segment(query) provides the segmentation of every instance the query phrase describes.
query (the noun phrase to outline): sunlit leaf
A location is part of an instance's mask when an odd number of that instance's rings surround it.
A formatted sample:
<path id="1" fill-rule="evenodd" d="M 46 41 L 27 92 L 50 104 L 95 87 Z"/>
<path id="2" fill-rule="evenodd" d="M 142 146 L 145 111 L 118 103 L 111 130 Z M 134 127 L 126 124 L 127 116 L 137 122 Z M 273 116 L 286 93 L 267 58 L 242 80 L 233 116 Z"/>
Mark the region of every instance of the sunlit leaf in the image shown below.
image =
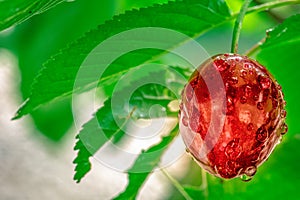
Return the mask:
<path id="1" fill-rule="evenodd" d="M 281 86 L 283 91 L 285 95 L 285 99 L 287 103 L 287 122 L 289 127 L 289 131 L 287 135 L 298 133 L 300 131 L 300 127 L 298 125 L 298 121 L 300 110 L 299 103 L 300 95 L 299 91 L 300 87 L 297 83 L 299 81 L 300 73 L 299 69 L 300 67 L 300 63 L 298 58 L 300 54 L 300 15 L 296 15 L 287 19 L 281 24 L 277 26 L 274 30 L 268 32 L 268 36 L 266 42 L 261 46 L 261 50 L 257 56 L 257 60 L 266 66 L 272 73 L 278 81 Z"/>
<path id="2" fill-rule="evenodd" d="M 153 117 L 172 116 L 177 116 L 177 112 L 169 110 L 168 105 L 172 100 L 176 100 L 176 96 L 169 91 L 164 86 L 155 84 L 148 84 L 142 86 L 133 92 L 129 99 L 124 98 L 124 93 L 128 92 L 128 88 L 115 94 L 119 101 L 115 105 L 111 98 L 104 102 L 104 106 L 100 108 L 92 119 L 84 125 L 77 137 L 78 140 L 74 150 L 79 150 L 78 155 L 74 162 L 76 165 L 76 172 L 74 179 L 79 182 L 84 175 L 90 170 L 89 158 L 95 154 L 107 141 L 112 140 L 116 144 L 124 134 L 121 126 L 120 128 L 120 123 L 125 126 L 129 118 L 137 119 L 141 118 L 145 119 Z M 149 111 L 152 105 L 159 105 L 166 110 L 162 111 L 161 109 L 155 109 L 150 113 Z M 118 123 L 115 122 L 116 118 L 117 116 Z"/>
<path id="3" fill-rule="evenodd" d="M 89 52 L 99 44 L 111 36 L 126 30 L 130 30 L 139 27 L 159 27 L 171 29 L 181 32 L 191 37 L 195 37 L 213 27 L 230 19 L 230 14 L 227 6 L 224 1 L 208 1 L 185 0 L 181 1 L 171 2 L 167 4 L 158 5 L 138 10 L 129 11 L 124 14 L 120 15 L 100 26 L 96 29 L 86 33 L 86 35 L 59 52 L 59 53 L 47 61 L 44 68 L 36 79 L 33 85 L 32 94 L 16 114 L 15 118 L 19 118 L 35 109 L 39 106 L 52 100 L 64 97 L 70 95 L 80 88 L 73 88 L 77 73 L 81 64 Z M 165 51 L 157 49 L 145 49 L 137 51 L 131 52 L 117 59 L 103 75 L 99 82 L 103 84 L 109 80 L 112 85 L 114 80 L 117 80 L 119 75 L 126 72 L 130 69 L 148 61 L 165 52 Z M 119 44 L 114 44 L 111 49 L 116 53 L 123 46 Z M 89 72 L 102 67 L 100 62 L 98 66 L 90 66 Z M 86 80 L 85 85 L 89 85 L 94 84 Z M 175 44 L 166 47 L 166 49 L 171 49 Z M 140 41 L 129 41 L 132 43 Z M 158 42 L 156 41 L 148 41 L 151 42 Z"/>

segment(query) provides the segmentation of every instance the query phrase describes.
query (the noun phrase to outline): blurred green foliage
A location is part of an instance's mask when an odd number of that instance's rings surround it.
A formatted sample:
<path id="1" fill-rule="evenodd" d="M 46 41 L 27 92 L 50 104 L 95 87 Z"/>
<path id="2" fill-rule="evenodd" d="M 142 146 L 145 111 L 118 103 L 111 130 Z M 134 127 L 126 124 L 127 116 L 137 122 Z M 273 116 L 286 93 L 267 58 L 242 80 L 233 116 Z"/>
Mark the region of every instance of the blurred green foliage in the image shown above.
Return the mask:
<path id="1" fill-rule="evenodd" d="M 0 37 L 0 44 L 3 48 L 7 48 L 14 52 L 18 59 L 21 76 L 21 94 L 25 100 L 30 94 L 31 86 L 35 77 L 41 69 L 45 60 L 57 52 L 68 44 L 99 24 L 112 17 L 115 12 L 115 4 L 108 0 L 102 1 L 92 0 L 88 2 L 83 0 L 78 0 L 74 2 L 63 3 L 44 13 L 33 17 L 19 26 L 13 28 L 10 35 Z M 64 135 L 73 123 L 73 117 L 71 111 L 71 98 L 41 107 L 31 114 L 36 126 L 45 136 L 54 141 L 59 141 Z"/>

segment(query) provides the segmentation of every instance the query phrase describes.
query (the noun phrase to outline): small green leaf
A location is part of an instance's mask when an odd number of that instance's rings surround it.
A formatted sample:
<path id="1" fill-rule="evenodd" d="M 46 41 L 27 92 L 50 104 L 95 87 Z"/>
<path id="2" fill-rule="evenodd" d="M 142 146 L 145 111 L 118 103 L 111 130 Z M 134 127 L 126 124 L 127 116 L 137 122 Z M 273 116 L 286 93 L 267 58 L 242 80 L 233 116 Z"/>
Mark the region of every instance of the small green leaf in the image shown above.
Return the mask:
<path id="1" fill-rule="evenodd" d="M 10 27 L 10 26 L 18 24 L 24 21 L 37 14 L 43 13 L 45 11 L 65 1 L 66 0 L 17 0 L 11 1 L 5 0 L 0 2 L 0 31 Z"/>
<path id="2" fill-rule="evenodd" d="M 74 178 L 78 182 L 80 182 L 84 175 L 90 170 L 91 166 L 89 159 L 92 156 L 108 141 L 114 137 L 119 137 L 124 134 L 122 130 L 115 121 L 112 111 L 111 102 L 111 98 L 104 102 L 104 106 L 100 108 L 92 119 L 83 125 L 82 129 L 76 138 L 78 139 L 74 150 L 78 150 L 78 154 L 73 163 L 77 165 L 75 169 L 76 172 Z M 125 125 L 129 116 L 121 116 L 120 119 Z"/>
<path id="3" fill-rule="evenodd" d="M 91 168 L 91 164 L 89 160 L 89 159 L 92 155 L 91 154 L 86 148 L 84 144 L 82 142 L 79 137 L 77 134 L 76 139 L 78 139 L 74 148 L 74 150 L 78 150 L 78 152 L 77 156 L 74 160 L 73 163 L 76 164 L 75 170 L 76 172 L 74 176 L 74 180 L 76 180 L 78 184 L 84 176 L 89 172 Z"/>
<path id="4" fill-rule="evenodd" d="M 177 135 L 178 133 L 178 124 L 171 132 L 168 136 L 163 137 L 161 142 L 153 146 L 147 150 L 142 152 L 137 159 L 134 164 L 129 170 L 128 174 L 128 178 L 129 182 L 125 190 L 116 197 L 113 199 L 117 200 L 128 199 L 132 200 L 137 198 L 136 197 L 140 189 L 147 179 L 151 173 L 159 163 L 161 157 L 166 149 Z M 141 168 L 142 168 L 147 172 L 141 173 L 135 173 Z M 146 155 L 150 153 L 154 154 L 150 156 Z"/>
<path id="5" fill-rule="evenodd" d="M 70 95 L 74 92 L 85 88 L 74 88 L 74 83 L 81 64 L 92 49 L 105 40 L 123 31 L 130 30 L 140 27 L 158 27 L 176 30 L 185 34 L 191 37 L 197 36 L 213 27 L 231 19 L 230 13 L 226 3 L 222 0 L 205 1 L 191 0 L 178 1 L 170 2 L 168 4 L 156 5 L 138 10 L 129 11 L 124 14 L 115 17 L 111 20 L 100 26 L 96 29 L 89 32 L 84 36 L 61 51 L 45 63 L 44 68 L 36 78 L 30 97 L 18 111 L 14 118 L 16 119 L 31 112 L 39 106 L 55 99 L 61 98 Z M 100 78 L 100 83 L 104 85 L 107 80 L 111 83 L 117 80 L 119 76 L 125 73 L 132 68 L 151 60 L 165 52 L 167 50 L 153 49 L 148 48 L 131 52 L 117 59 Z M 162 42 L 161 38 L 157 38 L 152 41 L 140 41 L 136 40 L 126 41 L 135 44 L 162 43 L 166 41 L 166 37 Z M 128 44 L 119 43 L 111 45 L 112 52 L 117 53 Z M 99 68 L 105 68 L 104 64 L 99 62 L 97 66 L 89 66 L 88 71 L 91 72 L 99 71 Z M 82 86 L 89 86 L 96 84 L 94 79 L 91 80 L 87 79 Z M 176 44 L 166 44 L 165 49 L 172 49 Z M 103 58 L 100 59 L 104 62 L 111 53 L 105 52 L 110 54 L 103 54 Z M 176 43 L 184 42 L 183 40 Z"/>
<path id="6" fill-rule="evenodd" d="M 164 86 L 155 84 L 147 84 L 142 86 L 133 92 L 129 99 L 126 99 L 125 96 L 131 88 L 131 86 L 123 87 L 123 90 L 113 94 L 116 96 L 117 102 L 113 101 L 113 97 L 105 101 L 104 106 L 100 108 L 92 119 L 84 125 L 77 137 L 79 139 L 74 150 L 79 150 L 78 155 L 74 162 L 76 165 L 76 172 L 74 179 L 79 182 L 84 175 L 90 170 L 89 158 L 95 154 L 108 140 L 113 140 L 114 143 L 118 142 L 124 134 L 121 128 L 126 125 L 127 121 L 132 117 L 136 119 L 142 118 L 161 117 L 165 115 L 170 116 L 177 116 L 177 112 L 169 110 L 167 105 L 173 100 L 177 99 L 176 95 L 171 92 Z M 154 109 L 151 114 L 149 111 L 152 105 L 160 105 L 161 108 L 167 109 L 163 112 L 159 109 Z M 165 77 L 162 79 L 165 81 L 170 80 Z M 114 121 L 118 119 L 118 123 Z"/>
<path id="7" fill-rule="evenodd" d="M 300 70 L 299 72 L 300 64 L 299 60 L 300 50 L 299 48 L 300 44 L 300 13 L 287 19 L 281 24 L 274 28 L 272 31 L 268 32 L 268 36 L 265 43 L 261 45 L 261 50 L 257 56 L 257 60 L 268 68 L 278 81 L 282 88 L 287 104 L 286 108 L 287 110 L 287 123 L 289 127 L 289 135 L 297 133 L 300 131 L 300 127 L 298 121 L 300 110 L 299 104 L 300 94 L 299 92 L 300 88 L 298 83 L 300 75 Z"/>

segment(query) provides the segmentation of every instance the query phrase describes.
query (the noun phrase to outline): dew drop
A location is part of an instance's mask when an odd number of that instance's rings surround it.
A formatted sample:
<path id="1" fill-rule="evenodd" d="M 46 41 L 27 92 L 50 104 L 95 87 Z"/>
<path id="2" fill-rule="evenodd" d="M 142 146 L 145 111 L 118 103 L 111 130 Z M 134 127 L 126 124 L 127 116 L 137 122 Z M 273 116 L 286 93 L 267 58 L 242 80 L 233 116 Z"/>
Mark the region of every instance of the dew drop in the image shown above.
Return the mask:
<path id="1" fill-rule="evenodd" d="M 237 97 L 236 96 L 236 89 L 233 87 L 229 85 L 227 89 L 227 94 L 233 98 Z"/>
<path id="2" fill-rule="evenodd" d="M 248 176 L 245 174 L 244 174 L 240 177 L 242 181 L 247 182 L 251 181 L 253 177 Z"/>
<path id="3" fill-rule="evenodd" d="M 200 113 L 198 109 L 194 106 L 193 107 L 192 111 L 191 116 L 190 118 L 194 120 L 190 120 L 189 124 L 191 129 L 196 132 L 199 133 L 201 132 L 201 124 L 199 123 L 200 119 Z"/>
<path id="4" fill-rule="evenodd" d="M 183 104 L 182 102 L 179 106 L 180 111 L 183 110 Z"/>
<path id="5" fill-rule="evenodd" d="M 220 72 L 222 72 L 228 69 L 230 66 L 224 59 L 216 59 L 214 62 L 215 65 Z"/>
<path id="6" fill-rule="evenodd" d="M 247 176 L 252 177 L 256 174 L 257 170 L 256 166 L 251 166 L 247 168 L 246 167 L 245 173 Z"/>
<path id="7" fill-rule="evenodd" d="M 196 87 L 199 83 L 199 80 L 197 76 L 190 82 L 190 84 L 192 87 L 192 88 Z"/>
<path id="8" fill-rule="evenodd" d="M 259 97 L 258 95 L 253 95 L 253 100 L 256 101 L 260 98 Z"/>
<path id="9" fill-rule="evenodd" d="M 286 110 L 282 110 L 281 113 L 281 117 L 284 118 L 285 118 L 287 113 Z"/>
<path id="10" fill-rule="evenodd" d="M 240 156 L 241 152 L 242 152 L 242 148 L 239 144 L 239 139 L 234 139 L 232 140 L 226 145 L 225 150 L 225 155 L 230 158 L 235 159 Z"/>
<path id="11" fill-rule="evenodd" d="M 282 90 L 282 89 L 281 85 L 277 84 L 277 88 L 278 90 Z"/>
<path id="12" fill-rule="evenodd" d="M 247 130 L 250 131 L 252 131 L 254 127 L 255 126 L 251 123 L 250 122 L 247 126 Z"/>
<path id="13" fill-rule="evenodd" d="M 260 110 L 263 110 L 263 103 L 262 102 L 258 102 L 257 104 L 257 108 Z"/>
<path id="14" fill-rule="evenodd" d="M 268 137 L 268 132 L 263 126 L 259 128 L 256 133 L 256 140 L 260 142 L 264 142 Z"/>
<path id="15" fill-rule="evenodd" d="M 183 116 L 182 120 L 182 124 L 187 127 L 188 125 L 188 120 L 186 116 Z"/>
<path id="16" fill-rule="evenodd" d="M 244 104 L 247 102 L 247 98 L 244 96 L 243 95 L 240 99 L 240 101 L 243 105 Z"/>
<path id="17" fill-rule="evenodd" d="M 245 94 L 246 96 L 250 96 L 252 91 L 252 90 L 251 86 L 247 85 L 245 88 Z"/>
<path id="18" fill-rule="evenodd" d="M 248 63 L 244 63 L 243 66 L 243 68 L 248 70 L 249 69 L 253 67 L 252 64 Z"/>
<path id="19" fill-rule="evenodd" d="M 266 34 L 269 38 L 270 35 L 270 32 L 274 31 L 273 30 L 273 28 L 269 28 L 271 29 L 266 30 Z"/>
<path id="20" fill-rule="evenodd" d="M 231 169 L 234 169 L 235 167 L 235 162 L 231 160 L 228 160 L 226 163 L 227 167 Z"/>
<path id="21" fill-rule="evenodd" d="M 273 83 L 271 88 L 271 92 L 272 98 L 277 99 L 278 97 L 278 90 L 276 88 L 275 84 Z"/>
<path id="22" fill-rule="evenodd" d="M 234 85 L 238 83 L 238 78 L 236 77 L 232 77 L 228 80 L 230 84 Z"/>
<path id="23" fill-rule="evenodd" d="M 227 103 L 226 110 L 227 108 L 226 114 L 230 115 L 233 114 L 234 108 L 234 104 L 232 99 L 231 98 L 227 98 Z"/>
<path id="24" fill-rule="evenodd" d="M 284 123 L 281 127 L 281 135 L 283 135 L 287 133 L 288 129 L 288 127 L 286 123 Z"/>
<path id="25" fill-rule="evenodd" d="M 286 101 L 283 100 L 282 104 L 285 108 L 286 104 Z"/>
<path id="26" fill-rule="evenodd" d="M 261 76 L 258 76 L 257 80 L 260 84 L 263 89 L 268 89 L 271 85 L 271 81 L 268 77 L 264 77 L 260 75 Z"/>
<path id="27" fill-rule="evenodd" d="M 274 133 L 272 132 L 276 129 L 275 128 L 274 126 L 270 126 L 268 129 L 269 134 L 270 133 Z"/>
<path id="28" fill-rule="evenodd" d="M 269 91 L 270 93 L 269 89 L 265 89 L 264 91 L 263 89 L 263 100 L 264 102 L 267 101 L 268 95 L 269 97 Z"/>
<path id="29" fill-rule="evenodd" d="M 247 71 L 243 70 L 242 69 L 240 77 L 245 78 L 247 75 Z"/>
<path id="30" fill-rule="evenodd" d="M 186 87 L 186 97 L 187 101 L 190 101 L 191 100 L 193 96 L 194 90 L 190 84 L 189 83 Z"/>
<path id="31" fill-rule="evenodd" d="M 275 99 L 273 99 L 272 102 L 272 106 L 275 108 L 279 107 L 278 106 L 278 101 Z"/>

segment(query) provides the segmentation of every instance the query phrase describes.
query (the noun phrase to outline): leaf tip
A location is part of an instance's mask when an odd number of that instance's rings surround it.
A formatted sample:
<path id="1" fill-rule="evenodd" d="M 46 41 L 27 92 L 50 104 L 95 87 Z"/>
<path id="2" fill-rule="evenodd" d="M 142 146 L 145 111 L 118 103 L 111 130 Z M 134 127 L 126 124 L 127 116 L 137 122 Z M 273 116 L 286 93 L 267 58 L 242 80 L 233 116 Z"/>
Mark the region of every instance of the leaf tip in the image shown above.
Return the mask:
<path id="1" fill-rule="evenodd" d="M 92 155 L 90 153 L 85 147 L 81 141 L 78 134 L 76 137 L 78 139 L 75 145 L 74 150 L 78 150 L 77 156 L 76 157 L 73 161 L 73 164 L 75 164 L 75 174 L 73 178 L 74 181 L 76 181 L 76 183 L 80 183 L 81 179 L 91 170 L 91 164 L 89 160 L 89 159 Z"/>
<path id="2" fill-rule="evenodd" d="M 11 118 L 12 121 L 15 120 L 22 118 L 21 117 L 18 112 Z"/>
<path id="3" fill-rule="evenodd" d="M 19 119 L 23 116 L 29 113 L 27 109 L 28 101 L 29 103 L 29 98 L 27 98 L 23 103 L 15 114 L 11 119 L 11 120 L 15 120 Z"/>

